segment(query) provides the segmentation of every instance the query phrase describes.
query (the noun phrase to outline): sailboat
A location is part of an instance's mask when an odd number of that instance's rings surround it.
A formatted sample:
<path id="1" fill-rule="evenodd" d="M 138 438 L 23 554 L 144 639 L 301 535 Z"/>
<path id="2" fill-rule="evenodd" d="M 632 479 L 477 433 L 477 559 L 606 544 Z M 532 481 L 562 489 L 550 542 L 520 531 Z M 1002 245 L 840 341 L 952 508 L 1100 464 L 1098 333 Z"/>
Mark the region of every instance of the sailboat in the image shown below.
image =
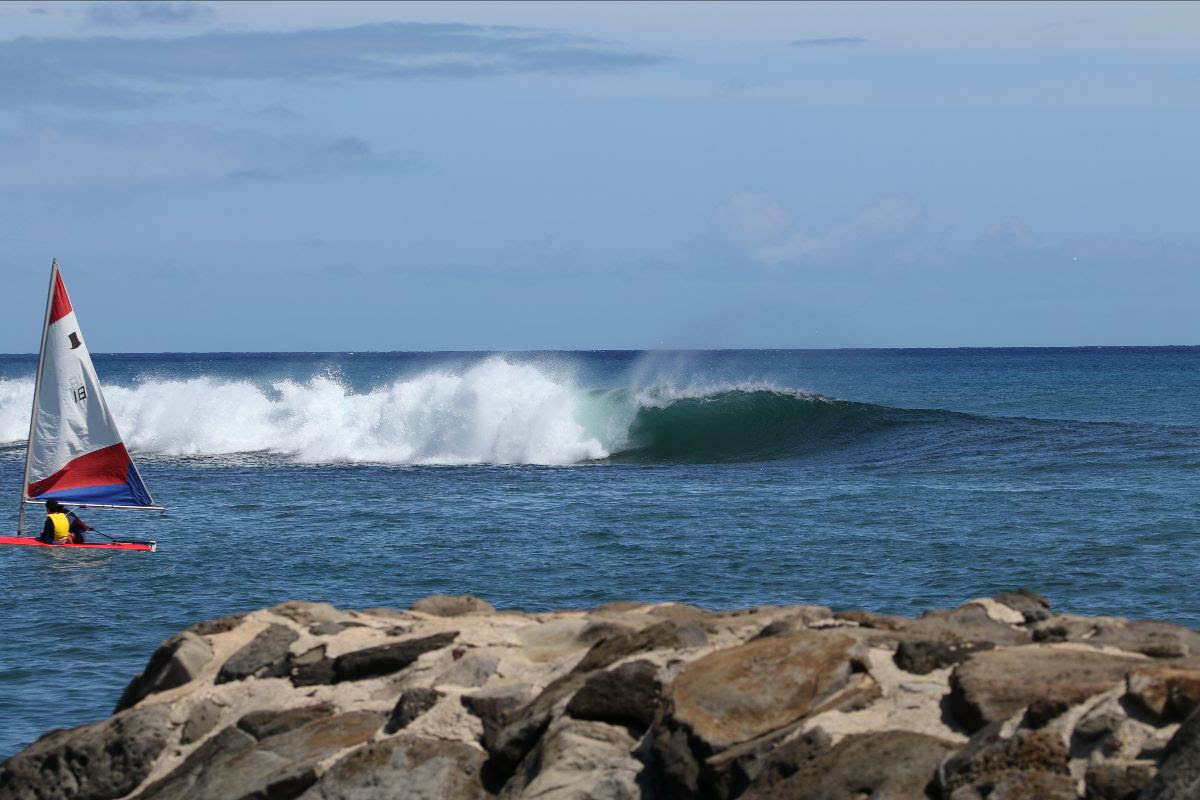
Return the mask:
<path id="1" fill-rule="evenodd" d="M 56 260 L 53 261 L 34 392 L 24 474 L 16 536 L 0 536 L 0 544 L 44 547 L 154 551 L 157 543 L 146 540 L 118 540 L 93 530 L 108 541 L 73 544 L 48 544 L 40 541 L 36 534 L 26 534 L 25 518 L 27 507 L 53 500 L 76 507 L 149 511 L 165 511 L 155 504 L 127 450 L 103 396 L 101 387 Z"/>

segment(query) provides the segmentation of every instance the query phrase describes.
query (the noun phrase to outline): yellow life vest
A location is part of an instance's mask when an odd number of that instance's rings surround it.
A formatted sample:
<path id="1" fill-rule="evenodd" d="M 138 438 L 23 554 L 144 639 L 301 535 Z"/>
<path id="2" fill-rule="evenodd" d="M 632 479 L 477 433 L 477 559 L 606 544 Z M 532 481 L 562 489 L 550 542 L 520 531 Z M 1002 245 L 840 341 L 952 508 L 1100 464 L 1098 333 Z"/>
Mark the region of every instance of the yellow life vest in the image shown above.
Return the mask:
<path id="1" fill-rule="evenodd" d="M 70 523 L 65 513 L 50 513 L 46 516 L 53 522 L 54 528 L 54 542 L 57 543 L 69 542 L 71 538 L 70 531 Z"/>

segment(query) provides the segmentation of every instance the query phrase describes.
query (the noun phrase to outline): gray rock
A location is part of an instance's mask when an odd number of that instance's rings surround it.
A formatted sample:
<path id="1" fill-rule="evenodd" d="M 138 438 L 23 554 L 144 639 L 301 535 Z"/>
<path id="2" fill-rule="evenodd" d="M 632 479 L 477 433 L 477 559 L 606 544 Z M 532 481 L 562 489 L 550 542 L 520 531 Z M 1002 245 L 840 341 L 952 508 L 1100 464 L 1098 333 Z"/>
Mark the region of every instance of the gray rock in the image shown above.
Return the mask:
<path id="1" fill-rule="evenodd" d="M 594 644 L 572 671 L 578 674 L 605 668 L 616 662 L 634 654 L 665 649 L 680 649 L 705 646 L 708 641 L 704 630 L 693 622 L 682 622 L 667 620 L 638 631 L 619 630 L 612 635 L 604 638 Z"/>
<path id="2" fill-rule="evenodd" d="M 277 605 L 269 609 L 272 613 L 286 618 L 302 626 L 310 626 L 321 623 L 332 623 L 340 620 L 346 615 L 330 604 L 322 602 L 288 601 Z"/>
<path id="3" fill-rule="evenodd" d="M 330 685 L 335 682 L 336 677 L 334 668 L 335 660 L 326 656 L 326 645 L 321 644 L 297 656 L 292 657 L 290 663 L 290 679 L 294 686 Z"/>
<path id="4" fill-rule="evenodd" d="M 495 675 L 499 664 L 499 659 L 495 656 L 469 652 L 456 661 L 438 677 L 435 683 L 471 688 L 483 686 L 491 676 Z"/>
<path id="5" fill-rule="evenodd" d="M 1021 588 L 1013 591 L 997 595 L 993 599 L 1023 614 L 1026 623 L 1037 622 L 1051 617 L 1049 601 L 1042 595 L 1025 588 Z"/>
<path id="6" fill-rule="evenodd" d="M 262 798 L 266 800 L 296 797 L 317 781 L 317 764 L 343 750 L 360 745 L 373 737 L 383 720 L 382 715 L 371 712 L 351 712 L 334 716 L 319 714 L 313 719 L 310 708 L 293 711 L 260 713 L 253 721 L 245 717 L 235 726 L 229 726 L 202 744 L 172 772 L 139 794 L 139 800 L 229 800 L 233 798 Z M 260 740 L 253 733 L 264 734 Z"/>
<path id="7" fill-rule="evenodd" d="M 1031 626 L 1035 642 L 1085 642 L 1093 646 L 1109 646 L 1158 658 L 1183 658 L 1200 655 L 1200 633 L 1187 628 L 1160 621 L 1129 621 L 1122 618 L 1090 618 L 1067 615 L 1054 615 Z"/>
<path id="8" fill-rule="evenodd" d="M 214 728 L 220 717 L 221 707 L 209 697 L 197 703 L 192 709 L 181 731 L 180 744 L 187 745 L 200 740 Z"/>
<path id="9" fill-rule="evenodd" d="M 243 612 L 200 622 L 192 625 L 184 630 L 200 636 L 214 635 L 230 631 L 237 627 L 245 620 L 247 613 Z"/>
<path id="10" fill-rule="evenodd" d="M 893 660 L 897 667 L 913 674 L 927 674 L 935 670 L 960 663 L 970 654 L 980 650 L 991 649 L 995 646 L 990 642 L 938 641 L 924 640 L 909 640 L 900 642 L 894 655 Z"/>
<path id="11" fill-rule="evenodd" d="M 185 631 L 168 639 L 159 646 L 150 658 L 144 671 L 130 682 L 122 694 L 115 711 L 120 711 L 133 706 L 149 695 L 182 685 L 194 679 L 213 656 L 212 647 L 205 639 L 193 632 Z"/>
<path id="12" fill-rule="evenodd" d="M 444 694 L 430 688 L 410 688 L 403 692 L 395 705 L 391 714 L 383 729 L 385 734 L 392 734 L 404 728 L 417 718 L 433 707 Z"/>
<path id="13" fill-rule="evenodd" d="M 1192 800 L 1200 796 L 1200 709 L 1196 709 L 1186 718 L 1169 742 L 1163 753 L 1163 757 L 1159 765 L 1158 773 L 1140 795 L 1141 800 Z"/>
<path id="14" fill-rule="evenodd" d="M 873 800 L 907 800 L 926 797 L 927 787 L 933 783 L 939 762 L 955 749 L 954 745 L 926 735 L 902 730 L 847 736 L 830 750 L 815 750 L 810 747 L 784 745 L 769 755 L 757 776 L 739 797 L 749 800 L 772 800 L 783 797 L 799 800 L 823 800 L 837 798 L 869 797 Z"/>
<path id="15" fill-rule="evenodd" d="M 476 596 L 464 594 L 455 596 L 447 595 L 433 595 L 417 601 L 410 606 L 410 610 L 441 617 L 454 617 L 468 615 L 481 615 L 495 613 L 495 608 L 490 604 Z"/>
<path id="16" fill-rule="evenodd" d="M 123 711 L 104 721 L 47 734 L 24 750 L 0 765 L 0 797 L 10 800 L 108 800 L 126 795 L 143 781 L 166 744 L 169 733 L 167 708 L 162 705 L 148 705 Z"/>
<path id="17" fill-rule="evenodd" d="M 367 679 L 395 673 L 410 666 L 423 654 L 448 646 L 458 636 L 458 632 L 444 632 L 425 637 L 405 640 L 349 652 L 334 658 L 326 657 L 324 644 L 290 659 L 285 674 L 290 671 L 290 680 L 294 686 L 325 685 Z"/>
<path id="18" fill-rule="evenodd" d="M 465 743 L 415 737 L 407 734 L 400 734 L 359 748 L 337 762 L 310 788 L 300 796 L 300 800 L 395 800 L 402 797 L 406 800 L 485 800 L 489 795 L 482 787 L 479 775 L 484 756 L 480 750 Z"/>
<path id="19" fill-rule="evenodd" d="M 567 704 L 565 713 L 577 719 L 599 721 L 625 726 L 642 732 L 652 724 L 662 701 L 662 687 L 657 677 L 657 667 L 649 661 L 640 660 L 625 663 L 611 670 L 594 674 L 588 678 Z"/>
<path id="20" fill-rule="evenodd" d="M 638 784 L 638 776 L 644 766 L 631 754 L 636 741 L 624 728 L 593 721 L 583 721 L 564 717 L 556 720 L 527 757 L 515 776 L 500 792 L 501 800 L 520 800 L 533 797 L 543 800 L 633 800 L 642 796 Z"/>
<path id="21" fill-rule="evenodd" d="M 425 653 L 440 649 L 449 645 L 457 638 L 459 632 L 451 631 L 415 639 L 410 639 L 346 653 L 336 658 L 334 662 L 335 682 L 360 680 L 395 673 L 409 666 Z"/>
<path id="22" fill-rule="evenodd" d="M 483 727 L 483 742 L 486 749 L 492 751 L 501 732 L 518 710 L 524 708 L 531 700 L 531 689 L 525 685 L 516 685 L 484 690 L 461 696 L 460 701 L 464 708 L 481 720 Z"/>
<path id="23" fill-rule="evenodd" d="M 217 684 L 254 677 L 261 678 L 278 677 L 288 674 L 290 668 L 289 646 L 299 638 L 299 634 L 289 627 L 273 623 L 257 635 L 254 639 L 235 652 L 221 667 L 216 678 Z"/>
<path id="24" fill-rule="evenodd" d="M 240 718 L 236 724 L 237 728 L 251 735 L 254 739 L 259 741 L 288 732 L 318 720 L 332 717 L 334 709 L 329 703 L 319 703 L 314 705 L 278 710 L 262 710 L 248 713 Z"/>

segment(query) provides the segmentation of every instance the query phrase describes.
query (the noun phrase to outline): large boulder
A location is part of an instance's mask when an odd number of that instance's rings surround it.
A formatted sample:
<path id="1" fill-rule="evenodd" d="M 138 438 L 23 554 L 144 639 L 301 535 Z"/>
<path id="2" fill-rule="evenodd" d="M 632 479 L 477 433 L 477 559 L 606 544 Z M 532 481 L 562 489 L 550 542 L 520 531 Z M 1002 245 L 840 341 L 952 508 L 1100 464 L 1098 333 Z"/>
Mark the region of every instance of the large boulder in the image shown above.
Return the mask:
<path id="1" fill-rule="evenodd" d="M 584 721 L 562 716 L 552 724 L 526 758 L 521 768 L 500 793 L 501 798 L 516 800 L 535 797 L 541 800 L 584 800 L 589 798 L 609 800 L 633 800 L 642 796 L 638 787 L 638 776 L 644 766 L 632 753 L 637 741 L 625 728 L 594 721 Z"/>
<path id="2" fill-rule="evenodd" d="M 169 738 L 168 711 L 165 705 L 146 705 L 117 713 L 107 720 L 68 730 L 55 731 L 46 735 L 17 755 L 0 765 L 0 796 L 7 800 L 109 800 L 127 795 L 146 778 Z"/>
<path id="3" fill-rule="evenodd" d="M 1067 748 L 1059 735 L 1045 731 L 1020 730 L 1010 738 L 1003 737 L 1001 724 L 996 722 L 979 731 L 966 746 L 946 759 L 939 767 L 937 776 L 942 796 L 951 800 L 1027 800 L 1032 797 L 1041 800 L 1076 800 L 1075 780 L 1070 773 Z"/>
<path id="4" fill-rule="evenodd" d="M 783 745 L 764 759 L 755 778 L 744 791 L 736 796 L 745 800 L 771 800 L 784 797 L 794 800 L 823 800 L 835 798 L 869 797 L 873 800 L 908 800 L 927 797 L 927 787 L 934 783 L 938 764 L 955 749 L 956 745 L 922 734 L 903 731 L 884 731 L 848 736 L 830 749 L 814 750 L 799 739 L 796 746 Z"/>
<path id="5" fill-rule="evenodd" d="M 976 652 L 954 670 L 950 677 L 951 704 L 955 717 L 967 730 L 974 732 L 994 721 L 1003 720 L 1034 703 L 1060 711 L 1123 683 L 1129 670 L 1145 659 L 1082 648 L 1062 648 L 1043 645 L 1028 645 Z"/>
<path id="6" fill-rule="evenodd" d="M 469 744 L 399 734 L 358 748 L 337 762 L 300 796 L 300 800 L 391 800 L 402 797 L 406 800 L 484 800 L 489 796 L 483 789 L 479 776 L 484 757 L 482 750 Z"/>
<path id="7" fill-rule="evenodd" d="M 470 615 L 483 615 L 495 613 L 495 608 L 483 599 L 473 595 L 464 594 L 462 595 L 432 595 L 416 601 L 410 606 L 410 610 L 441 617 L 456 617 Z"/>
<path id="8" fill-rule="evenodd" d="M 1189 800 L 1200 797 L 1200 709 L 1196 709 L 1186 718 L 1167 745 L 1156 776 L 1140 795 L 1140 800 Z"/>
<path id="9" fill-rule="evenodd" d="M 808 716 L 823 711 L 850 707 L 875 697 L 880 689 L 865 671 L 867 647 L 855 637 L 830 631 L 800 633 L 754 640 L 742 645 L 712 652 L 687 665 L 665 691 L 664 718 L 653 727 L 650 760 L 667 795 L 695 795 L 704 787 L 726 783 L 726 773 L 735 767 L 722 758 L 722 752 L 748 750 L 750 759 Z"/>
<path id="10" fill-rule="evenodd" d="M 459 632 L 449 631 L 422 637 L 418 637 L 348 652 L 336 657 L 325 657 L 323 645 L 288 661 L 293 686 L 305 686 L 363 680 L 399 672 L 414 663 L 421 655 L 446 647 L 457 638 Z"/>
<path id="11" fill-rule="evenodd" d="M 279 677 L 287 674 L 290 669 L 289 646 L 300 637 L 297 632 L 288 626 L 277 624 L 271 624 L 226 660 L 217 674 L 216 683 L 222 683 L 254 677 L 260 678 Z"/>
<path id="12" fill-rule="evenodd" d="M 294 797 L 316 782 L 318 764 L 342 751 L 370 740 L 384 721 L 383 714 L 359 711 L 330 716 L 326 707 L 316 706 L 275 712 L 255 712 L 206 740 L 170 773 L 139 794 L 139 800 L 224 800 L 247 797 L 277 798 Z"/>
<path id="13" fill-rule="evenodd" d="M 185 684 L 196 678 L 200 671 L 213 658 L 213 649 L 206 639 L 190 631 L 185 631 L 168 639 L 159 646 L 150 658 L 144 671 L 131 681 L 122 694 L 115 710 L 120 711 L 133 706 L 149 695 Z"/>
<path id="14" fill-rule="evenodd" d="M 708 755 L 797 721 L 813 712 L 838 705 L 849 691 L 854 693 L 861 686 L 851 678 L 865 669 L 866 649 L 857 639 L 839 634 L 811 632 L 767 638 L 710 653 L 685 667 L 668 689 L 670 720 L 700 742 Z"/>

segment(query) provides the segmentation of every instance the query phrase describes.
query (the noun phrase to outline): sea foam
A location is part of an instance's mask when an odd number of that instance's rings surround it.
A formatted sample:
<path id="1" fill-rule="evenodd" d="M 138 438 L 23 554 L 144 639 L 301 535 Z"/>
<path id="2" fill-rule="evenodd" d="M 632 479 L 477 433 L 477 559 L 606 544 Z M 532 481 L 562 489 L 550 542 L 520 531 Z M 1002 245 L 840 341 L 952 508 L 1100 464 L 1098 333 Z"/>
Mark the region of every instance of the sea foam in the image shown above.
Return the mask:
<path id="1" fill-rule="evenodd" d="M 434 371 L 384 384 L 364 393 L 356 393 L 332 376 L 316 376 L 304 382 L 285 380 L 265 384 L 204 376 L 186 379 L 157 379 L 130 387 L 106 386 L 105 396 L 130 450 L 173 456 L 203 456 L 265 451 L 283 455 L 298 463 L 461 464 L 568 464 L 607 457 L 609 451 L 599 439 L 587 433 L 577 417 L 587 394 L 571 381 L 531 366 L 513 364 L 495 357 L 458 372 Z M 32 383 L 31 379 L 0 380 L 0 441 L 10 445 L 26 438 Z"/>

